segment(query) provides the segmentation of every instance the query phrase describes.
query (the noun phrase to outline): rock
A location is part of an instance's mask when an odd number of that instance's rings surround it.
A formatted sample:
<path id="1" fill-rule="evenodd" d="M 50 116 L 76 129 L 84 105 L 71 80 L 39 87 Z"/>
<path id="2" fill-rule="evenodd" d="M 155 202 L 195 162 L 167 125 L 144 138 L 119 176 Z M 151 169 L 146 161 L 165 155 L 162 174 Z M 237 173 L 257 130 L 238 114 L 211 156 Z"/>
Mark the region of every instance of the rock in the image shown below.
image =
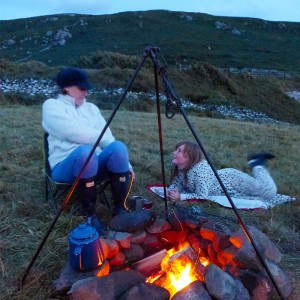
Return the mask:
<path id="1" fill-rule="evenodd" d="M 263 256 L 277 263 L 281 262 L 281 256 L 282 256 L 279 250 L 271 240 L 262 232 L 253 226 L 247 226 L 247 228 L 258 249 Z M 250 244 L 250 243 L 244 232 L 244 231 L 241 227 L 240 229 L 231 235 L 230 239 L 231 243 L 235 245 L 237 248 L 241 248 L 243 244 L 247 243 Z"/>
<path id="2" fill-rule="evenodd" d="M 201 255 L 207 255 L 207 248 L 210 243 L 211 245 L 211 242 L 210 241 L 203 238 L 200 235 L 192 234 L 188 236 L 188 240 L 192 247 L 196 253 L 201 253 Z"/>
<path id="3" fill-rule="evenodd" d="M 266 258 L 266 263 L 273 277 L 273 278 L 277 285 L 283 297 L 286 298 L 291 294 L 292 290 L 292 284 L 288 276 L 282 268 L 273 262 L 267 259 Z"/>
<path id="4" fill-rule="evenodd" d="M 231 32 L 232 34 L 240 36 L 238 35 L 241 35 L 241 31 L 237 29 L 233 29 Z"/>
<path id="5" fill-rule="evenodd" d="M 56 41 L 62 45 L 65 43 L 66 39 L 68 39 L 72 38 L 72 34 L 68 31 L 61 29 L 60 28 L 56 34 L 55 33 L 54 40 Z"/>
<path id="6" fill-rule="evenodd" d="M 217 253 L 213 248 L 212 244 L 209 244 L 207 247 L 207 251 L 209 258 L 209 260 L 210 262 L 219 266 L 220 265 L 220 261 L 219 263 L 217 256 Z"/>
<path id="7" fill-rule="evenodd" d="M 157 235 L 153 234 L 151 234 L 147 233 L 146 238 L 144 242 L 144 246 L 148 248 L 157 249 L 161 249 L 163 248 L 162 244 L 158 239 Z"/>
<path id="8" fill-rule="evenodd" d="M 130 247 L 131 243 L 132 234 L 124 232 L 120 232 L 110 231 L 108 233 L 108 238 L 116 240 L 118 244 L 121 249 L 127 249 Z"/>
<path id="9" fill-rule="evenodd" d="M 213 247 L 216 252 L 218 252 L 222 250 L 231 246 L 232 246 L 232 244 L 229 240 L 230 236 L 229 235 L 217 232 L 217 233 L 213 241 Z"/>
<path id="10" fill-rule="evenodd" d="M 140 230 L 144 230 L 146 226 L 153 224 L 156 218 L 155 214 L 150 211 L 146 210 L 142 210 L 140 211 L 136 211 L 128 213 L 120 214 L 113 217 L 110 223 L 112 230 L 122 232 L 135 232 Z"/>
<path id="11" fill-rule="evenodd" d="M 108 259 L 110 265 L 113 266 L 120 266 L 124 264 L 125 262 L 125 256 L 123 252 L 121 251 L 119 251 L 116 255 Z"/>
<path id="12" fill-rule="evenodd" d="M 59 278 L 55 280 L 52 284 L 51 288 L 52 292 L 53 295 L 57 295 L 68 291 L 74 283 L 78 281 L 83 279 L 98 276 L 96 277 L 101 277 L 109 274 L 110 270 L 110 267 L 107 261 L 104 261 L 100 267 L 95 270 L 91 271 L 77 271 L 73 270 L 69 262 L 69 260 L 68 259 L 60 274 Z"/>
<path id="13" fill-rule="evenodd" d="M 181 231 L 169 230 L 163 232 L 158 235 L 160 241 L 165 244 L 170 245 L 176 245 L 184 243 L 187 237 L 187 232 L 185 231 Z"/>
<path id="14" fill-rule="evenodd" d="M 124 253 L 126 261 L 130 261 L 131 262 L 140 260 L 144 258 L 144 253 L 143 248 L 139 245 L 132 244 L 130 248 L 128 249 L 124 249 L 122 252 Z"/>
<path id="15" fill-rule="evenodd" d="M 239 250 L 233 245 L 231 245 L 231 246 L 224 249 L 218 252 L 217 253 L 217 258 L 219 262 L 222 266 L 229 264 L 233 262 L 233 260 L 235 253 Z"/>
<path id="16" fill-rule="evenodd" d="M 271 298 L 273 290 L 272 285 L 272 284 L 269 278 L 268 278 L 260 272 L 256 272 L 249 270 L 242 270 L 239 275 L 240 279 L 244 286 L 248 290 L 250 294 L 251 300 L 267 300 Z"/>
<path id="17" fill-rule="evenodd" d="M 140 284 L 134 286 L 129 290 L 122 295 L 118 300 L 133 300 L 131 299 L 138 300 L 148 300 L 146 299 L 153 300 L 169 300 L 170 296 L 170 293 L 165 289 L 154 284 L 144 283 L 138 283 Z"/>
<path id="18" fill-rule="evenodd" d="M 227 300 L 231 300 L 235 299 L 236 295 L 236 290 L 237 290 L 235 282 L 235 280 L 228 274 L 214 264 L 209 264 L 206 270 L 205 276 L 205 282 L 204 280 L 207 290 L 209 291 L 210 295 L 217 299 Z"/>
<path id="19" fill-rule="evenodd" d="M 212 299 L 205 287 L 203 283 L 200 281 L 194 281 L 183 289 L 176 293 L 171 299 L 172 300 L 210 300 Z"/>
<path id="20" fill-rule="evenodd" d="M 248 291 L 239 280 L 235 278 L 234 281 L 235 279 L 236 289 L 236 295 L 234 299 L 235 300 L 249 300 L 250 298 L 249 292 Z"/>
<path id="21" fill-rule="evenodd" d="M 212 243 L 213 241 L 214 240 L 216 236 L 216 232 L 215 228 L 209 228 L 201 227 L 200 232 L 200 236 L 207 240 L 211 241 Z"/>
<path id="22" fill-rule="evenodd" d="M 107 249 L 106 258 L 110 258 L 116 255 L 119 251 L 119 245 L 117 241 L 113 239 L 103 239 L 106 245 L 107 245 Z"/>
<path id="23" fill-rule="evenodd" d="M 153 223 L 146 227 L 147 232 L 154 234 L 162 233 L 163 232 L 167 230 L 171 229 L 171 225 L 164 219 L 156 219 Z"/>
<path id="24" fill-rule="evenodd" d="M 185 230 L 186 226 L 186 219 L 187 217 L 186 210 L 177 207 L 175 211 L 168 216 L 168 221 L 174 230 Z"/>
<path id="25" fill-rule="evenodd" d="M 119 298 L 123 294 L 137 284 L 145 282 L 145 277 L 138 272 L 133 270 L 127 271 L 119 271 L 113 272 L 106 276 L 99 278 L 89 278 L 85 280 L 80 280 L 74 284 L 69 292 L 71 300 L 86 300 L 90 299 L 95 300 L 114 300 Z"/>
<path id="26" fill-rule="evenodd" d="M 9 40 L 5 40 L 2 42 L 3 46 L 7 47 L 8 46 L 14 45 L 15 43 L 16 42 L 12 39 L 7 39 Z"/>
<path id="27" fill-rule="evenodd" d="M 260 270 L 262 266 L 258 257 L 257 257 L 256 253 L 254 249 L 250 243 L 244 243 L 242 247 L 237 250 L 233 256 L 233 259 L 241 268 L 246 269 L 256 270 Z"/>
<path id="28" fill-rule="evenodd" d="M 133 234 L 131 241 L 131 243 L 136 244 L 141 244 L 145 241 L 146 237 L 146 235 L 147 235 L 145 230 L 140 230 L 142 231 L 138 231 Z"/>

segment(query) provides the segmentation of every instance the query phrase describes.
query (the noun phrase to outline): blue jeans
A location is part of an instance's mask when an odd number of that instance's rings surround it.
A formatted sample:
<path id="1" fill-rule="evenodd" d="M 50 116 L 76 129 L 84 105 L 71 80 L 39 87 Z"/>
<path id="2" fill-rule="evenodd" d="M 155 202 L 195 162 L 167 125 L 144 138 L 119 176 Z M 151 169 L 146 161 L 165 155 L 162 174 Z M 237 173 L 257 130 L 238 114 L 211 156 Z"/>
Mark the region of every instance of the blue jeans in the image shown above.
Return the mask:
<path id="1" fill-rule="evenodd" d="M 94 152 L 81 177 L 82 178 L 89 178 L 96 177 L 101 180 L 107 179 L 109 177 L 109 173 L 124 173 L 129 171 L 129 157 L 127 148 L 125 144 L 119 141 L 115 141 L 103 149 L 99 155 Z M 82 145 L 77 148 L 66 158 L 55 166 L 52 171 L 52 176 L 53 180 L 72 184 L 78 176 L 83 166 L 93 147 L 89 145 Z"/>

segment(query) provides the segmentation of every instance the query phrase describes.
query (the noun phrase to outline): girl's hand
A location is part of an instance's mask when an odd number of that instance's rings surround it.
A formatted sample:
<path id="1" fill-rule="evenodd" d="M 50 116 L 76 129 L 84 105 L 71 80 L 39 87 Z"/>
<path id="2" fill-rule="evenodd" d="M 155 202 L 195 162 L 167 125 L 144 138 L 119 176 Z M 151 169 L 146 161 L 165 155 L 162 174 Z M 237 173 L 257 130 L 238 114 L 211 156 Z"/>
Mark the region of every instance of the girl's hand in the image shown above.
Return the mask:
<path id="1" fill-rule="evenodd" d="M 173 189 L 169 191 L 168 194 L 169 198 L 174 201 L 176 201 L 180 200 L 180 193 L 175 189 Z"/>

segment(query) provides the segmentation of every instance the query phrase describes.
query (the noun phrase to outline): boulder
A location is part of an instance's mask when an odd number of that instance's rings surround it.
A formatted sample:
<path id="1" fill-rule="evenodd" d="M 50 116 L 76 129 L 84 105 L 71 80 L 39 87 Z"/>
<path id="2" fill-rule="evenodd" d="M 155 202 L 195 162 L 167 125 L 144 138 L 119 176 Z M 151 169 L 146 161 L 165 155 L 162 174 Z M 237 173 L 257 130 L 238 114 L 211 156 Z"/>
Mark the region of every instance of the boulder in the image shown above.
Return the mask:
<path id="1" fill-rule="evenodd" d="M 210 294 L 212 296 L 217 299 L 228 300 L 234 300 L 236 296 L 237 289 L 235 281 L 232 277 L 214 264 L 209 264 L 206 270 L 206 272 L 204 277 L 205 279 L 205 283 L 206 287 Z"/>
<path id="2" fill-rule="evenodd" d="M 128 213 L 121 214 L 117 215 L 111 219 L 110 223 L 110 227 L 115 231 L 126 232 L 132 233 L 137 231 L 144 230 L 146 226 L 153 224 L 156 219 L 156 215 L 155 214 L 148 210 L 142 210 L 140 211 L 135 211 Z"/>
<path id="3" fill-rule="evenodd" d="M 263 256 L 277 263 L 281 261 L 282 256 L 279 250 L 273 242 L 262 232 L 255 227 L 253 226 L 247 226 L 247 230 L 248 230 L 258 249 Z M 243 229 L 241 227 L 239 230 L 232 234 L 230 238 L 229 239 L 232 244 L 234 244 L 237 248 L 241 248 L 246 243 L 250 244 L 250 242 Z"/>
<path id="4" fill-rule="evenodd" d="M 90 278 L 78 281 L 74 284 L 68 293 L 71 300 L 85 300 L 89 299 L 98 300 L 114 300 L 119 298 L 123 294 L 137 284 L 145 282 L 145 277 L 138 272 L 133 270 L 127 271 L 119 271 L 113 272 L 106 276 L 99 278 Z"/>
<path id="5" fill-rule="evenodd" d="M 154 284 L 144 283 L 139 283 L 123 294 L 118 300 L 133 300 L 131 299 L 138 300 L 144 300 L 148 299 L 155 300 L 169 300 L 170 296 L 170 293 L 165 289 Z"/>
<path id="6" fill-rule="evenodd" d="M 212 299 L 205 287 L 205 286 L 202 282 L 197 280 L 198 281 L 195 281 L 190 284 L 183 289 L 176 293 L 171 299 L 172 300 L 201 300 L 210 300 Z"/>

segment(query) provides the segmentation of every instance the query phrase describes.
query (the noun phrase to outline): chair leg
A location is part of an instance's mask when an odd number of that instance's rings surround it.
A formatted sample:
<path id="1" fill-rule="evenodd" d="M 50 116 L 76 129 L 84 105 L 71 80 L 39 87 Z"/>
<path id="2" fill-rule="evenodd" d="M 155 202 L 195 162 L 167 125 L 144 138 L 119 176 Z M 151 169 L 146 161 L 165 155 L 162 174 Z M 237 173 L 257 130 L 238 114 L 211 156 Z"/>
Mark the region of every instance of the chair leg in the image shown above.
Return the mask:
<path id="1" fill-rule="evenodd" d="M 52 198 L 52 205 L 55 211 L 57 211 L 58 207 L 57 202 L 57 200 L 56 200 L 58 196 L 57 197 L 58 192 L 57 187 L 55 191 L 54 192 L 52 188 L 50 185 L 50 189 Z"/>
<path id="2" fill-rule="evenodd" d="M 105 190 L 103 190 L 103 192 L 104 198 L 109 207 L 109 208 L 112 213 L 114 208 L 113 205 L 109 199 Z"/>
<path id="3" fill-rule="evenodd" d="M 46 175 L 44 179 L 45 185 L 45 192 L 46 202 L 48 202 L 48 181 Z"/>
<path id="4" fill-rule="evenodd" d="M 98 184 L 98 189 L 97 189 L 99 194 L 103 195 L 103 197 L 110 210 L 111 214 L 113 212 L 114 208 L 114 206 L 112 202 L 110 201 L 108 195 L 107 197 L 107 192 L 105 190 L 108 186 L 110 183 L 110 181 L 108 180 L 103 183 L 102 182 Z"/>
<path id="5" fill-rule="evenodd" d="M 48 178 L 45 175 L 45 188 L 46 202 L 50 201 L 49 200 L 49 192 L 51 196 L 51 203 L 50 203 L 52 207 L 52 208 L 55 212 L 57 209 L 57 204 L 55 200 L 56 193 L 52 191 L 54 190 L 52 189 L 51 184 Z"/>

